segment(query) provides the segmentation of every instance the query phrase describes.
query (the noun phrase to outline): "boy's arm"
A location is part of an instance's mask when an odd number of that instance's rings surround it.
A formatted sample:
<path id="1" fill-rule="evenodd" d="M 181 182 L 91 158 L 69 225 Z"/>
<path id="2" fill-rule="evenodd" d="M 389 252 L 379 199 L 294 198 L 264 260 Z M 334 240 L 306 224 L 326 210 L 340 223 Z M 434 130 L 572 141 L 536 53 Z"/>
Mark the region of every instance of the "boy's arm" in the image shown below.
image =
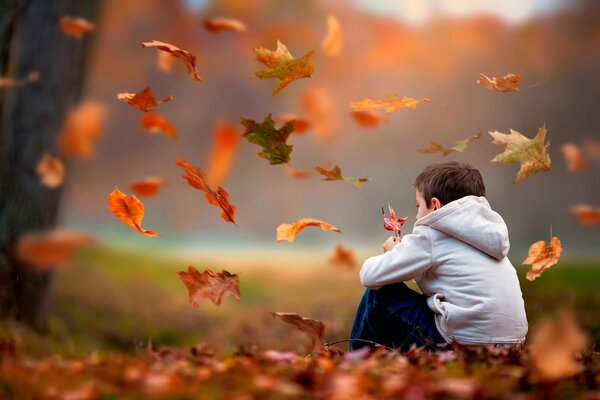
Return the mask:
<path id="1" fill-rule="evenodd" d="M 380 255 L 368 258 L 364 263 L 360 271 L 360 279 L 363 286 L 373 289 L 378 289 L 384 285 L 412 279 L 419 276 L 425 271 L 432 266 L 432 242 L 427 231 L 429 228 L 422 226 L 416 226 L 411 234 L 405 235 L 400 242 L 392 250 Z"/>

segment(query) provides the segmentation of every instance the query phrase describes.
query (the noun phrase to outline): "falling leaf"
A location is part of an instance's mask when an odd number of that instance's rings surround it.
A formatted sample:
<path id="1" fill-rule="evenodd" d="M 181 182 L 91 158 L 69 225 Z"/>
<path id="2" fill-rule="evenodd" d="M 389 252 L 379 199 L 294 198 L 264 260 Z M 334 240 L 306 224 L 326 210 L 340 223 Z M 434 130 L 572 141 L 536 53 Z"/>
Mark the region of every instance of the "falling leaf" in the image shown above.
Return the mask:
<path id="1" fill-rule="evenodd" d="M 213 147 L 210 154 L 206 176 L 211 185 L 218 185 L 225 180 L 229 173 L 232 165 L 235 154 L 239 146 L 241 135 L 238 126 L 234 126 L 218 120 L 213 131 Z"/>
<path id="2" fill-rule="evenodd" d="M 94 242 L 93 236 L 86 232 L 58 229 L 50 231 L 25 234 L 19 237 L 16 246 L 16 256 L 23 262 L 28 263 L 37 268 L 45 269 L 64 266 L 70 261 L 74 252 L 79 248 L 90 245 Z"/>
<path id="3" fill-rule="evenodd" d="M 294 129 L 294 124 L 291 120 L 278 129 L 275 129 L 275 122 L 269 113 L 262 122 L 258 124 L 255 120 L 240 118 L 241 123 L 246 129 L 243 135 L 250 143 L 256 144 L 264 150 L 256 154 L 260 157 L 267 159 L 271 165 L 289 163 L 293 146 L 285 143 Z"/>
<path id="4" fill-rule="evenodd" d="M 261 47 L 254 50 L 256 56 L 256 60 L 266 65 L 266 69 L 255 73 L 251 78 L 254 79 L 258 78 L 260 79 L 275 78 L 279 80 L 279 84 L 271 94 L 276 95 L 291 82 L 298 79 L 311 77 L 314 70 L 311 60 L 315 55 L 314 51 L 311 51 L 299 59 L 294 59 L 285 45 L 278 40 L 277 43 L 277 49 L 273 51 Z"/>
<path id="5" fill-rule="evenodd" d="M 577 218 L 579 223 L 583 225 L 595 225 L 600 223 L 600 207 L 592 207 L 588 205 L 578 205 L 570 208 L 570 212 L 574 214 Z"/>
<path id="6" fill-rule="evenodd" d="M 303 113 L 311 124 L 316 138 L 321 139 L 329 139 L 335 135 L 337 122 L 335 118 L 336 112 L 336 106 L 334 96 L 329 88 L 322 86 L 312 86 L 307 88 L 302 92 L 300 100 Z"/>
<path id="7" fill-rule="evenodd" d="M 341 169 L 337 164 L 332 170 L 327 170 L 319 166 L 315 166 L 314 169 L 320 174 L 325 177 L 325 181 L 343 180 L 351 184 L 360 189 L 361 189 L 364 183 L 370 180 L 369 178 L 357 178 L 349 176 L 342 176 Z"/>
<path id="8" fill-rule="evenodd" d="M 106 116 L 106 108 L 102 105 L 93 101 L 88 101 L 79 105 L 74 109 L 70 111 L 65 120 L 64 126 L 58 135 L 58 146 L 60 154 L 66 157 L 72 157 L 85 159 L 91 157 L 94 152 L 94 145 L 102 133 L 103 123 Z"/>
<path id="9" fill-rule="evenodd" d="M 385 217 L 384 207 L 382 207 L 382 212 L 383 224 L 385 229 L 390 231 L 394 231 L 397 236 L 401 236 L 401 228 L 404 224 L 408 218 L 397 218 L 394 210 L 388 202 L 388 208 L 390 216 L 389 218 Z"/>
<path id="10" fill-rule="evenodd" d="M 304 133 L 311 128 L 311 123 L 306 119 L 300 118 L 292 114 L 287 114 L 279 116 L 278 121 L 281 124 L 285 124 L 289 122 L 293 122 L 293 133 L 296 134 Z"/>
<path id="11" fill-rule="evenodd" d="M 149 177 L 143 180 L 131 183 L 130 188 L 133 192 L 139 196 L 144 197 L 149 197 L 157 195 L 160 188 L 168 183 L 165 179 L 156 177 Z"/>
<path id="12" fill-rule="evenodd" d="M 518 74 L 509 74 L 502 77 L 498 76 L 491 78 L 482 73 L 481 72 L 479 78 L 476 83 L 485 88 L 496 91 L 501 92 L 506 92 L 519 91 L 519 87 L 521 80 L 521 76 Z"/>
<path id="13" fill-rule="evenodd" d="M 236 19 L 226 18 L 214 18 L 216 19 L 205 20 L 204 25 L 206 29 L 213 33 L 219 33 L 222 31 L 230 31 L 245 32 L 247 29 L 246 25 L 243 22 Z"/>
<path id="14" fill-rule="evenodd" d="M 544 143 L 547 131 L 545 126 L 539 128 L 537 135 L 533 139 L 529 139 L 520 133 L 511 129 L 510 135 L 501 133 L 497 131 L 490 131 L 489 134 L 494 138 L 493 143 L 504 148 L 504 152 L 495 156 L 491 161 L 506 164 L 516 162 L 521 163 L 521 167 L 513 183 L 517 183 L 538 172 L 549 171 L 551 162 L 550 157 L 547 151 L 551 142 Z"/>
<path id="15" fill-rule="evenodd" d="M 283 321 L 294 326 L 299 330 L 305 333 L 311 339 L 311 352 L 321 352 L 325 351 L 324 340 L 324 336 L 326 328 L 324 322 L 303 317 L 296 313 L 292 313 L 272 312 L 272 315 L 277 317 Z"/>
<path id="16" fill-rule="evenodd" d="M 208 184 L 206 176 L 199 168 L 195 167 L 184 160 L 177 159 L 176 164 L 182 168 L 187 174 L 182 176 L 188 183 L 191 187 L 204 191 L 206 199 L 209 203 L 218 207 L 221 209 L 221 218 L 227 222 L 230 222 L 235 224 L 234 215 L 236 207 L 230 204 L 228 198 L 229 194 L 220 186 L 215 190 Z"/>
<path id="17" fill-rule="evenodd" d="M 152 112 L 148 112 L 143 114 L 140 120 L 140 124 L 143 129 L 152 134 L 157 133 L 162 133 L 168 137 L 173 138 L 177 138 L 177 133 L 175 128 L 166 118 L 161 115 L 157 113 Z"/>
<path id="18" fill-rule="evenodd" d="M 131 106 L 140 110 L 146 112 L 152 111 L 152 109 L 164 103 L 171 101 L 173 98 L 173 96 L 169 95 L 165 97 L 162 101 L 157 102 L 155 97 L 149 87 L 145 87 L 141 92 L 137 93 L 131 93 L 123 92 L 117 94 L 117 99 L 123 101 Z"/>
<path id="19" fill-rule="evenodd" d="M 386 114 L 382 114 L 371 110 L 365 111 L 351 111 L 352 116 L 356 123 L 361 126 L 366 127 L 373 127 L 377 126 L 380 122 L 388 120 Z"/>
<path id="20" fill-rule="evenodd" d="M 202 79 L 197 70 L 196 65 L 196 56 L 190 53 L 171 44 L 154 40 L 150 42 L 141 42 L 142 47 L 154 47 L 161 51 L 166 52 L 179 59 L 183 61 L 189 73 L 194 80 L 201 81 Z"/>
<path id="21" fill-rule="evenodd" d="M 527 258 L 521 263 L 524 265 L 531 265 L 531 269 L 528 271 L 526 276 L 528 280 L 532 281 L 539 277 L 542 273 L 544 271 L 557 263 L 562 253 L 563 249 L 561 242 L 556 236 L 553 236 L 548 245 L 543 241 L 539 241 L 531 245 L 529 249 Z"/>
<path id="22" fill-rule="evenodd" d="M 302 169 L 293 167 L 286 165 L 285 171 L 287 175 L 291 178 L 298 179 L 308 178 L 311 174 L 311 172 L 307 170 Z"/>
<path id="23" fill-rule="evenodd" d="M 157 53 L 157 61 L 156 61 L 158 69 L 166 73 L 170 73 L 172 71 L 172 67 L 175 59 L 175 57 L 170 54 L 171 53 L 163 52 L 162 51 Z"/>
<path id="24" fill-rule="evenodd" d="M 220 305 L 224 297 L 229 295 L 238 300 L 240 299 L 239 278 L 238 274 L 232 274 L 225 270 L 220 273 L 215 273 L 208 269 L 201 273 L 192 266 L 188 266 L 188 272 L 182 271 L 176 273 L 186 286 L 189 292 L 189 303 L 193 306 L 197 307 L 201 303 L 203 299 L 210 299 L 216 306 Z"/>
<path id="25" fill-rule="evenodd" d="M 417 151 L 420 153 L 430 154 L 437 153 L 441 153 L 445 156 L 453 152 L 464 152 L 468 145 L 469 141 L 482 138 L 482 133 L 477 133 L 465 139 L 455 142 L 454 146 L 448 148 L 442 145 L 436 141 L 430 140 L 430 147 L 426 149 L 418 149 Z"/>
<path id="26" fill-rule="evenodd" d="M 81 38 L 87 33 L 95 30 L 95 25 L 89 21 L 83 18 L 77 17 L 61 17 L 58 22 L 60 28 L 65 35 L 77 38 Z"/>
<path id="27" fill-rule="evenodd" d="M 62 162 L 59 158 L 52 157 L 49 153 L 45 152 L 42 157 L 41 161 L 37 164 L 36 173 L 40 176 L 42 184 L 47 187 L 54 189 L 60 186 L 64 180 L 65 176 L 65 168 Z"/>
<path id="28" fill-rule="evenodd" d="M 338 55 L 341 51 L 342 47 L 342 35 L 340 25 L 338 19 L 332 15 L 328 15 L 327 20 L 327 24 L 328 30 L 326 35 L 322 43 L 323 52 L 328 56 L 334 56 Z"/>
<path id="29" fill-rule="evenodd" d="M 337 245 L 332 256 L 328 260 L 330 264 L 345 269 L 350 270 L 354 269 L 357 265 L 357 261 L 353 250 L 344 248 L 342 245 Z"/>
<path id="30" fill-rule="evenodd" d="M 293 242 L 297 234 L 305 228 L 309 226 L 316 226 L 320 228 L 325 231 L 333 231 L 338 233 L 342 233 L 339 229 L 325 222 L 321 221 L 317 219 L 309 218 L 303 218 L 291 224 L 282 224 L 278 226 L 276 234 L 276 242 L 283 241 Z"/>
<path id="31" fill-rule="evenodd" d="M 0 88 L 10 88 L 22 86 L 28 83 L 34 82 L 39 79 L 40 75 L 38 71 L 31 71 L 25 78 L 20 80 L 16 80 L 12 78 L 6 77 L 0 77 Z"/>
<path id="32" fill-rule="evenodd" d="M 109 209 L 111 213 L 120 219 L 127 225 L 139 232 L 141 234 L 150 237 L 160 236 L 159 234 L 153 231 L 142 229 L 141 224 L 144 214 L 144 204 L 136 198 L 135 195 L 127 196 L 117 188 L 108 196 Z"/>
<path id="33" fill-rule="evenodd" d="M 581 150 L 577 146 L 572 143 L 565 143 L 561 148 L 566 163 L 569 171 L 575 172 L 584 170 L 586 166 L 586 162 L 583 156 Z"/>
<path id="34" fill-rule="evenodd" d="M 388 95 L 380 99 L 376 99 L 364 98 L 363 100 L 351 102 L 350 108 L 354 111 L 358 111 L 381 110 L 387 113 L 391 113 L 407 107 L 414 109 L 416 109 L 418 103 L 423 102 L 432 102 L 429 98 L 425 97 L 420 99 L 414 99 L 409 97 L 396 95 L 392 94 L 393 95 Z"/>
<path id="35" fill-rule="evenodd" d="M 596 140 L 588 139 L 583 142 L 582 146 L 586 153 L 589 157 L 595 160 L 600 160 L 600 141 Z"/>

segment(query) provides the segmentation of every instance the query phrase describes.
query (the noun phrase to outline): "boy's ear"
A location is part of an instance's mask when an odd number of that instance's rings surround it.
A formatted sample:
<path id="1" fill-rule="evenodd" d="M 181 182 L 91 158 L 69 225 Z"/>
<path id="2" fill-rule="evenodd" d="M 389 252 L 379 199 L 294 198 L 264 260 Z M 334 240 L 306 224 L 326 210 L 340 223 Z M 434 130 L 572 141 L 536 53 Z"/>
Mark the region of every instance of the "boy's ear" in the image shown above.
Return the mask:
<path id="1" fill-rule="evenodd" d="M 442 207 L 442 205 L 438 198 L 434 197 L 432 197 L 431 202 L 431 204 L 434 210 L 436 210 Z"/>

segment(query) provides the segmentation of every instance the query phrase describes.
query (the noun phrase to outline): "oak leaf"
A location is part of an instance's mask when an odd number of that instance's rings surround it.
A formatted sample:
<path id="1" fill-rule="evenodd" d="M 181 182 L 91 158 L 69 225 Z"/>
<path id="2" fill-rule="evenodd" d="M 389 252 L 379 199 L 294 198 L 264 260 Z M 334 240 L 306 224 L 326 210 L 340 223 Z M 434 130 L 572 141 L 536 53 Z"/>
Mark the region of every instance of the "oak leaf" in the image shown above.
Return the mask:
<path id="1" fill-rule="evenodd" d="M 353 269 L 357 266 L 357 262 L 355 254 L 353 250 L 344 248 L 342 245 L 337 245 L 332 256 L 328 260 L 330 264 L 345 269 L 349 270 Z"/>
<path id="2" fill-rule="evenodd" d="M 149 177 L 143 180 L 132 182 L 130 186 L 131 191 L 139 196 L 144 197 L 148 197 L 157 195 L 160 188 L 168 183 L 165 179 L 156 177 Z"/>
<path id="3" fill-rule="evenodd" d="M 531 269 L 527 272 L 526 277 L 528 280 L 532 281 L 539 277 L 542 273 L 544 271 L 557 263 L 562 253 L 563 249 L 561 242 L 556 235 L 551 238 L 549 245 L 547 245 L 545 241 L 539 241 L 531 245 L 529 249 L 527 258 L 521 263 L 524 265 L 531 265 Z"/>
<path id="4" fill-rule="evenodd" d="M 149 42 L 141 42 L 142 47 L 154 47 L 161 51 L 166 52 L 179 59 L 183 61 L 189 73 L 194 80 L 201 81 L 202 79 L 197 70 L 196 65 L 196 56 L 195 56 L 187 51 L 179 48 L 171 44 L 159 41 L 154 40 Z"/>
<path id="5" fill-rule="evenodd" d="M 299 134 L 304 133 L 311 128 L 311 122 L 306 119 L 298 117 L 292 114 L 286 114 L 278 116 L 278 121 L 280 124 L 284 124 L 288 122 L 293 122 L 293 134 Z"/>
<path id="6" fill-rule="evenodd" d="M 209 158 L 206 176 L 211 185 L 218 185 L 225 180 L 229 173 L 233 164 L 233 160 L 239 146 L 241 135 L 238 127 L 218 120 L 214 127 L 213 134 L 213 146 Z"/>
<path id="7" fill-rule="evenodd" d="M 480 139 L 483 133 L 477 133 L 467 138 L 456 142 L 453 146 L 449 148 L 444 146 L 436 141 L 430 140 L 430 144 L 429 148 L 425 149 L 418 149 L 417 151 L 420 153 L 429 154 L 438 153 L 438 152 L 445 156 L 453 152 L 463 152 L 467 147 L 469 142 L 472 140 Z"/>
<path id="8" fill-rule="evenodd" d="M 68 113 L 63 127 L 58 135 L 58 149 L 62 156 L 86 159 L 92 156 L 94 152 L 94 144 L 102 134 L 103 124 L 106 114 L 106 108 L 101 104 L 90 100 L 79 105 Z"/>
<path id="9" fill-rule="evenodd" d="M 394 231 L 397 236 L 401 236 L 401 228 L 404 224 L 408 218 L 397 218 L 394 210 L 388 202 L 388 208 L 390 216 L 388 219 L 385 215 L 384 207 L 382 207 L 382 211 L 383 225 L 385 229 L 390 231 Z"/>
<path id="10" fill-rule="evenodd" d="M 544 143 L 547 131 L 544 125 L 538 131 L 537 135 L 531 140 L 520 133 L 511 129 L 511 134 L 504 134 L 497 131 L 490 131 L 489 134 L 494 138 L 493 143 L 504 148 L 504 152 L 495 156 L 491 161 L 505 164 L 517 162 L 521 163 L 521 167 L 513 183 L 517 183 L 538 172 L 549 171 L 551 162 L 548 152 L 550 142 Z"/>
<path id="11" fill-rule="evenodd" d="M 254 79 L 258 78 L 261 79 L 274 78 L 279 80 L 279 84 L 274 90 L 272 94 L 276 95 L 291 82 L 298 79 L 311 77 L 312 73 L 315 71 L 311 61 L 315 54 L 313 50 L 299 59 L 295 59 L 291 54 L 285 45 L 278 40 L 277 43 L 277 49 L 273 51 L 261 47 L 254 50 L 256 56 L 256 60 L 266 65 L 266 70 L 256 72 L 251 78 Z"/>
<path id="12" fill-rule="evenodd" d="M 39 79 L 40 75 L 38 71 L 31 71 L 25 78 L 18 80 L 12 78 L 6 77 L 0 77 L 0 88 L 10 88 L 17 87 L 33 82 L 37 81 Z"/>
<path id="13" fill-rule="evenodd" d="M 176 273 L 186 286 L 189 292 L 189 303 L 193 306 L 197 307 L 203 299 L 209 299 L 217 306 L 221 304 L 224 297 L 228 295 L 234 297 L 236 300 L 240 300 L 239 280 L 239 276 L 224 270 L 220 273 L 216 273 L 208 269 L 201 273 L 192 266 L 188 266 L 188 272 L 182 271 Z"/>
<path id="14" fill-rule="evenodd" d="M 365 127 L 373 127 L 377 126 L 381 121 L 387 121 L 387 115 L 376 112 L 377 111 L 368 110 L 366 111 L 351 111 L 352 116 L 355 122 L 359 125 Z"/>
<path id="15" fill-rule="evenodd" d="M 423 102 L 432 102 L 429 98 L 425 97 L 420 99 L 414 99 L 409 97 L 392 94 L 393 95 L 388 95 L 380 99 L 375 99 L 365 98 L 360 101 L 353 101 L 350 106 L 353 111 L 358 111 L 381 110 L 387 113 L 391 113 L 407 107 L 414 109 L 416 109 L 418 103 Z"/>
<path id="16" fill-rule="evenodd" d="M 210 186 L 205 175 L 202 170 L 190 164 L 185 160 L 177 159 L 176 164 L 184 170 L 187 174 L 182 176 L 191 187 L 204 191 L 206 200 L 211 204 L 221 208 L 221 217 L 224 221 L 233 223 L 235 224 L 234 214 L 235 214 L 236 207 L 230 204 L 228 199 L 229 195 L 222 187 L 218 186 L 216 190 Z"/>
<path id="17" fill-rule="evenodd" d="M 58 23 L 60 28 L 65 35 L 77 38 L 81 38 L 87 33 L 95 30 L 95 25 L 89 21 L 83 18 L 79 17 L 68 17 L 64 16 L 59 19 Z"/>
<path id="18" fill-rule="evenodd" d="M 49 153 L 45 152 L 42 157 L 36 168 L 36 173 L 40 176 L 42 184 L 47 187 L 53 189 L 59 187 L 63 183 L 65 176 L 65 169 L 64 165 L 60 159 L 52 156 Z"/>
<path id="19" fill-rule="evenodd" d="M 580 171 L 584 170 L 586 166 L 586 162 L 579 147 L 572 143 L 567 143 L 563 145 L 562 144 L 561 148 L 568 170 L 574 172 Z"/>
<path id="20" fill-rule="evenodd" d="M 273 316 L 277 317 L 283 321 L 294 326 L 299 330 L 306 334 L 311 339 L 311 352 L 321 352 L 325 351 L 324 336 L 326 327 L 324 323 L 320 321 L 303 317 L 296 313 L 271 312 Z"/>
<path id="21" fill-rule="evenodd" d="M 278 129 L 275 128 L 275 122 L 272 118 L 272 114 L 268 114 L 263 121 L 259 123 L 255 120 L 242 118 L 240 120 L 242 125 L 246 128 L 243 136 L 251 143 L 256 144 L 264 150 L 256 154 L 260 157 L 267 159 L 271 165 L 289 163 L 293 146 L 286 143 L 288 138 L 294 129 L 294 122 L 290 121 L 286 123 Z"/>
<path id="22" fill-rule="evenodd" d="M 342 48 L 342 35 L 339 21 L 336 17 L 332 15 L 327 15 L 327 26 L 328 28 L 327 33 L 322 43 L 322 48 L 324 53 L 328 56 L 336 56 L 341 52 Z"/>
<path id="23" fill-rule="evenodd" d="M 521 80 L 521 76 L 518 74 L 508 74 L 503 77 L 498 76 L 491 78 L 482 73 L 481 72 L 479 78 L 476 83 L 485 88 L 496 91 L 501 92 L 506 92 L 519 91 L 519 87 Z"/>
<path id="24" fill-rule="evenodd" d="M 360 189 L 361 189 L 364 183 L 370 180 L 369 178 L 357 178 L 349 176 L 343 176 L 341 172 L 341 168 L 336 164 L 333 169 L 329 170 L 315 165 L 314 169 L 320 174 L 325 177 L 325 181 L 343 180 L 351 184 Z"/>
<path id="25" fill-rule="evenodd" d="M 594 207 L 587 205 L 581 204 L 583 205 L 577 205 L 570 208 L 570 212 L 574 214 L 577 218 L 579 223 L 582 225 L 595 225 L 600 223 L 600 207 Z"/>
<path id="26" fill-rule="evenodd" d="M 18 240 L 16 246 L 16 255 L 20 260 L 40 269 L 48 269 L 56 267 L 62 267 L 70 261 L 74 252 L 79 248 L 90 245 L 94 242 L 93 236 L 85 232 L 60 229 L 56 229 L 48 232 L 38 232 L 21 235 Z"/>
<path id="27" fill-rule="evenodd" d="M 134 93 L 123 92 L 117 94 L 117 99 L 121 100 L 133 107 L 145 112 L 152 111 L 156 107 L 173 99 L 173 96 L 169 95 L 165 97 L 161 101 L 157 101 L 154 95 L 148 86 L 141 91 L 142 92 Z"/>
<path id="28" fill-rule="evenodd" d="M 127 225 L 134 229 L 141 234 L 150 237 L 160 236 L 158 233 L 150 230 L 145 230 L 141 227 L 141 223 L 144 216 L 144 204 L 136 198 L 135 195 L 127 196 L 117 188 L 109 194 L 108 201 L 110 212 L 117 217 Z"/>
<path id="29" fill-rule="evenodd" d="M 311 226 L 316 226 L 320 228 L 325 231 L 333 231 L 338 233 L 342 233 L 339 229 L 327 223 L 317 219 L 311 218 L 303 218 L 291 224 L 280 224 L 277 229 L 276 234 L 276 242 L 283 241 L 293 242 L 297 234 L 305 228 Z"/>
<path id="30" fill-rule="evenodd" d="M 228 18 L 213 18 L 215 19 L 205 20 L 204 25 L 206 29 L 213 33 L 218 33 L 222 31 L 230 31 L 245 32 L 247 29 L 245 23 L 236 19 Z"/>
<path id="31" fill-rule="evenodd" d="M 143 129 L 152 134 L 158 133 L 162 133 L 170 138 L 177 138 L 177 133 L 175 128 L 170 121 L 169 121 L 163 116 L 157 113 L 153 112 L 149 112 L 143 114 L 140 120 L 140 124 Z"/>

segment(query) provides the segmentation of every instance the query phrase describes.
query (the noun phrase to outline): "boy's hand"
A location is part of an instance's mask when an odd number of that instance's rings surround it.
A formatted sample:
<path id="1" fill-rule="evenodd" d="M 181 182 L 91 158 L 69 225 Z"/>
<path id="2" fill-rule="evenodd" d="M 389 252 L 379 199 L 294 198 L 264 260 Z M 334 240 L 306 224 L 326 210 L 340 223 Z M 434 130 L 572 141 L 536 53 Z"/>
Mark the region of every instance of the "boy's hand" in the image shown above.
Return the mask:
<path id="1" fill-rule="evenodd" d="M 384 252 L 391 251 L 396 245 L 400 243 L 400 238 L 399 238 L 395 236 L 391 236 L 384 242 L 383 247 Z"/>

